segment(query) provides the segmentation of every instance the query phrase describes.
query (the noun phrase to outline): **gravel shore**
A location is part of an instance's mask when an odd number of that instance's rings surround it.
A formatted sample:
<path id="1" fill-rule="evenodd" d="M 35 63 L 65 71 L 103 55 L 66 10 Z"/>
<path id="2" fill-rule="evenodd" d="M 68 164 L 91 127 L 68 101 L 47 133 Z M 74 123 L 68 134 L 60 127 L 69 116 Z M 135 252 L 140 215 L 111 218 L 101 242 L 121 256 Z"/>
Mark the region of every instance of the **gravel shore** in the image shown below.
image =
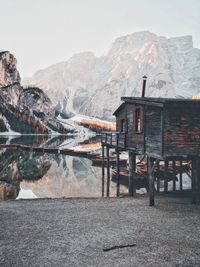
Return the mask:
<path id="1" fill-rule="evenodd" d="M 46 266 L 134 266 L 191 266 L 200 266 L 200 206 L 190 204 L 190 199 L 185 197 L 161 196 L 156 197 L 156 207 L 148 207 L 148 198 L 143 196 L 135 199 L 128 198 L 92 199 L 43 199 L 10 201 L 0 202 L 0 267 L 18 266 L 16 267 Z"/>

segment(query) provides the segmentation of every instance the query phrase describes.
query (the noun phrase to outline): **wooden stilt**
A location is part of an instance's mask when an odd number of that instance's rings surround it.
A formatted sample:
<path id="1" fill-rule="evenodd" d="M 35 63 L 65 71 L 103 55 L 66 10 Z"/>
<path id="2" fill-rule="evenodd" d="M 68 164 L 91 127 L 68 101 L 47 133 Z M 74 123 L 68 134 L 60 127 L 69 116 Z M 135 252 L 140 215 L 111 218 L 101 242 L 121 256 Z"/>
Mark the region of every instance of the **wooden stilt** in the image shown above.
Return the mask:
<path id="1" fill-rule="evenodd" d="M 197 203 L 200 203 L 200 157 L 198 157 L 197 160 Z"/>
<path id="2" fill-rule="evenodd" d="M 4 187 L 3 190 L 3 196 L 4 196 L 3 200 L 7 200 L 7 196 L 6 187 Z"/>
<path id="3" fill-rule="evenodd" d="M 129 196 L 135 196 L 136 193 L 135 180 L 136 162 L 136 156 L 134 152 L 130 151 L 129 152 Z"/>
<path id="4" fill-rule="evenodd" d="M 157 191 L 159 194 L 160 190 L 160 178 L 158 174 L 157 179 Z M 160 163 L 158 160 L 157 165 L 157 171 L 159 174 L 160 167 Z"/>
<path id="5" fill-rule="evenodd" d="M 104 149 L 104 145 L 102 145 L 102 197 L 104 197 L 104 193 L 105 181 L 105 168 L 104 170 L 105 166 L 105 160 Z"/>
<path id="6" fill-rule="evenodd" d="M 154 160 L 152 158 L 148 158 L 148 169 L 149 185 L 149 206 L 154 206 L 155 204 L 154 197 L 155 197 L 154 180 L 154 169 L 156 168 L 157 162 L 157 160 L 154 165 Z"/>
<path id="7" fill-rule="evenodd" d="M 199 158 L 197 158 L 192 160 L 192 204 L 195 204 L 199 202 L 199 175 L 200 175 L 199 171 L 200 169 L 199 165 L 200 161 L 199 163 Z"/>
<path id="8" fill-rule="evenodd" d="M 180 176 L 179 177 L 180 181 L 179 179 L 180 187 L 181 192 L 183 188 L 182 185 L 182 160 L 180 160 Z"/>
<path id="9" fill-rule="evenodd" d="M 169 164 L 167 160 L 165 160 L 165 167 L 164 182 L 164 192 L 167 193 L 168 191 L 168 166 Z"/>
<path id="10" fill-rule="evenodd" d="M 107 197 L 111 196 L 110 195 L 110 163 L 109 152 L 109 148 L 107 145 Z"/>
<path id="11" fill-rule="evenodd" d="M 173 166 L 173 176 L 174 174 L 173 183 L 173 191 L 176 191 L 176 161 L 173 160 L 172 164 Z"/>
<path id="12" fill-rule="evenodd" d="M 196 184 L 197 172 L 196 159 L 193 159 L 192 162 L 192 178 L 191 182 L 192 196 L 191 202 L 192 204 L 196 204 Z"/>
<path id="13" fill-rule="evenodd" d="M 116 160 L 117 174 L 117 193 L 116 194 L 118 198 L 120 194 L 120 174 L 119 163 L 120 165 L 119 161 L 120 163 L 119 158 L 119 150 L 116 150 Z"/>
<path id="14" fill-rule="evenodd" d="M 16 187 L 13 187 L 12 190 L 12 199 L 16 199 L 17 197 L 17 191 Z"/>

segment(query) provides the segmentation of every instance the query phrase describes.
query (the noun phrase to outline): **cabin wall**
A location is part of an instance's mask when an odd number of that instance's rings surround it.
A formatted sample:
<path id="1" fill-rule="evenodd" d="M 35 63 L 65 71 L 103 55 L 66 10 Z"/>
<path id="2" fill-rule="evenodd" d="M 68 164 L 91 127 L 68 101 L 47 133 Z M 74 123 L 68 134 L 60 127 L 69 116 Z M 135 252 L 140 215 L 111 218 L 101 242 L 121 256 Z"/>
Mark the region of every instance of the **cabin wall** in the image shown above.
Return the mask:
<path id="1" fill-rule="evenodd" d="M 142 113 L 142 125 L 143 123 L 143 113 L 144 107 L 139 105 L 128 103 L 127 103 L 125 107 L 124 107 L 117 113 L 116 118 L 116 131 L 118 132 L 122 132 L 121 129 L 122 129 L 121 124 L 122 126 L 122 120 L 126 121 L 125 122 L 125 126 L 124 133 L 126 133 L 126 148 L 129 149 L 135 149 L 136 147 L 136 152 L 139 154 L 143 154 L 144 152 L 144 129 L 141 133 L 137 133 L 135 130 L 135 110 L 139 108 L 141 109 Z"/>
<path id="2" fill-rule="evenodd" d="M 162 155 L 163 140 L 162 135 L 162 109 L 158 107 L 146 107 L 145 112 L 144 125 L 145 123 L 145 152 L 150 155 L 152 156 L 156 156 L 161 157 Z"/>
<path id="3" fill-rule="evenodd" d="M 121 126 L 122 120 L 125 120 L 126 122 L 126 107 L 123 108 L 123 109 L 119 111 L 116 117 L 116 130 L 117 132 L 121 132 Z"/>
<path id="4" fill-rule="evenodd" d="M 127 107 L 127 132 L 126 145 L 128 149 L 136 148 L 136 153 L 141 154 L 145 153 L 144 152 L 144 129 L 141 133 L 137 133 L 135 130 L 135 110 L 139 108 L 141 109 L 142 113 L 144 113 L 144 107 L 139 105 L 133 104 L 128 104 Z M 142 125 L 144 120 L 142 117 Z M 142 115 L 143 117 L 143 114 Z"/>
<path id="5" fill-rule="evenodd" d="M 200 110 L 199 106 L 194 103 L 191 105 L 179 105 L 177 108 L 177 105 L 169 105 L 165 108 L 164 121 L 164 156 L 200 156 Z"/>

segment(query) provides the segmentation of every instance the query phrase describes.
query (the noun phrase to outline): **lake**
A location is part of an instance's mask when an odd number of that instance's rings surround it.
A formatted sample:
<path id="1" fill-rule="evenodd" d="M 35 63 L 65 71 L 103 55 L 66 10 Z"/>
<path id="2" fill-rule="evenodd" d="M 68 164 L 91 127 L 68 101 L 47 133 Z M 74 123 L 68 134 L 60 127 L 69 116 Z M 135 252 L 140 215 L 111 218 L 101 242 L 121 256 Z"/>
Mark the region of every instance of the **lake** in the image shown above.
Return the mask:
<path id="1" fill-rule="evenodd" d="M 19 147 L 5 147 L 0 149 L 0 199 L 52 198 L 73 197 L 101 197 L 102 192 L 101 167 L 92 166 L 92 161 L 85 157 L 78 157 L 57 153 L 46 153 L 34 151 L 27 151 Z M 23 135 L 19 136 L 0 136 L 0 144 L 3 144 L 7 146 L 14 145 L 19 145 L 57 149 L 67 149 L 71 148 L 90 152 L 100 153 L 100 136 L 92 136 L 89 138 L 74 136 L 76 137 L 62 136 Z M 116 183 L 111 180 L 110 196 L 116 196 Z M 127 192 L 127 187 L 121 185 L 120 192 Z"/>
<path id="2" fill-rule="evenodd" d="M 21 135 L 19 136 L 0 136 L 0 200 L 12 199 L 43 198 L 54 198 L 89 197 L 102 197 L 102 173 L 101 166 L 98 167 L 94 166 L 93 162 L 86 154 L 101 154 L 101 149 L 100 136 L 93 135 L 89 137 L 83 136 L 76 136 L 72 137 L 64 135 L 55 136 L 33 135 Z M 110 197 L 116 197 L 116 176 L 111 175 L 110 190 Z M 120 194 L 127 194 L 128 188 L 127 179 L 120 179 Z M 191 181 L 185 173 L 183 176 L 183 189 L 191 188 Z M 137 193 L 146 193 L 145 185 L 141 185 Z M 164 183 L 160 180 L 160 187 L 162 192 L 164 189 Z M 169 184 L 169 190 L 172 190 L 172 180 Z M 43 153 L 48 149 L 52 153 Z M 179 181 L 177 180 L 176 185 L 179 189 Z M 104 191 L 106 193 L 106 178 Z M 73 150 L 77 153 L 68 152 Z"/>

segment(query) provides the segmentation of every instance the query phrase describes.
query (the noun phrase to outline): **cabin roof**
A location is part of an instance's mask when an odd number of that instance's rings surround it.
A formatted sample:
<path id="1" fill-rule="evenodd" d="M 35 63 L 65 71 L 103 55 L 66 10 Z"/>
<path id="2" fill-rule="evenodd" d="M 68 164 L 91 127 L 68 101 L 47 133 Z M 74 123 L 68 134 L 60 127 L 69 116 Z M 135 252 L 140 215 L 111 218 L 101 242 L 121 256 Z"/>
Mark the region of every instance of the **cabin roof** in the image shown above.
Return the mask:
<path id="1" fill-rule="evenodd" d="M 112 114 L 115 115 L 127 104 L 125 103 L 130 103 L 142 105 L 154 106 L 158 107 L 162 107 L 167 104 L 187 104 L 192 104 L 197 103 L 199 106 L 200 108 L 200 99 L 187 99 L 181 98 L 183 99 L 171 98 L 160 98 L 142 97 L 144 98 L 138 97 L 121 97 L 121 100 L 124 102 L 115 110 L 116 111 Z"/>
<path id="2" fill-rule="evenodd" d="M 113 114 L 114 115 L 115 115 L 120 111 L 121 111 L 126 104 L 124 101 L 115 111 Z"/>

